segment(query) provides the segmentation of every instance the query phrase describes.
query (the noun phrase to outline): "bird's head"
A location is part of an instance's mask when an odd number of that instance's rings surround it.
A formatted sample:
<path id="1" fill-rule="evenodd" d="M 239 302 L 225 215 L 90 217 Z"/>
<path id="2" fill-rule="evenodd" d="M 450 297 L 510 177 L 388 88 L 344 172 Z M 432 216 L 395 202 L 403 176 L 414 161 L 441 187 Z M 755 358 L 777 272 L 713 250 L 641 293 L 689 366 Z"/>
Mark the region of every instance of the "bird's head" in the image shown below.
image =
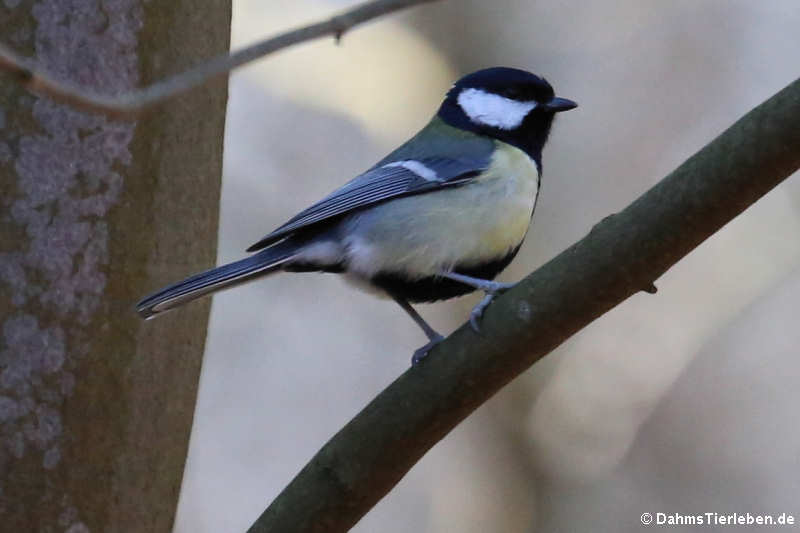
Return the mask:
<path id="1" fill-rule="evenodd" d="M 519 147 L 538 160 L 550 130 L 555 113 L 576 108 L 577 104 L 573 101 L 555 96 L 554 90 L 544 78 L 523 70 L 505 67 L 493 67 L 466 75 L 455 83 L 448 93 L 438 112 L 438 116 L 451 126 L 498 139 Z"/>

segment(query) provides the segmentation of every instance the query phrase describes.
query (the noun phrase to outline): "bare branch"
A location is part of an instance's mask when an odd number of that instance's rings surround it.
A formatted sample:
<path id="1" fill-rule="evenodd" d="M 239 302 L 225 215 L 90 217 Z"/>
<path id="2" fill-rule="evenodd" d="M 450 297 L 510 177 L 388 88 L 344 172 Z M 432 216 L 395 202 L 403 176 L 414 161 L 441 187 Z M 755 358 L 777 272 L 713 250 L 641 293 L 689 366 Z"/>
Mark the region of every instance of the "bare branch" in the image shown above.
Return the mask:
<path id="1" fill-rule="evenodd" d="M 58 81 L 46 73 L 39 72 L 34 64 L 0 44 L 0 69 L 9 72 L 26 88 L 86 111 L 97 112 L 113 117 L 121 118 L 135 114 L 145 109 L 203 84 L 214 78 L 224 75 L 245 64 L 287 47 L 329 35 L 334 36 L 338 43 L 344 33 L 359 24 L 405 8 L 436 0 L 373 0 L 359 5 L 324 21 L 285 32 L 233 53 L 219 56 L 182 73 L 140 89 L 117 95 L 102 95 L 93 93 L 75 85 Z"/>
<path id="2" fill-rule="evenodd" d="M 689 252 L 800 167 L 800 79 L 740 119 L 735 124 L 621 212 L 603 220 L 585 237 L 529 276 L 489 306 L 481 322 L 482 335 L 477 334 L 466 324 L 433 350 L 419 367 L 410 368 L 344 427 L 313 458 L 249 529 L 250 533 L 283 532 L 344 532 L 374 506 L 434 444 L 503 386 L 585 326 L 638 291 L 654 292 L 653 281 Z"/>

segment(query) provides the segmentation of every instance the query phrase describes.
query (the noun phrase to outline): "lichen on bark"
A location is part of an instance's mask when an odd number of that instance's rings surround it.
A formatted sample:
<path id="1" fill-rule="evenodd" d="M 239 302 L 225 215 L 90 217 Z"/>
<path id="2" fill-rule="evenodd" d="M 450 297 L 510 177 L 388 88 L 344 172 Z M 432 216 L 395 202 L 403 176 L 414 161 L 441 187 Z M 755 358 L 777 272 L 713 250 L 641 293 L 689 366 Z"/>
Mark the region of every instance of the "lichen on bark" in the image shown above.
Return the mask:
<path id="1" fill-rule="evenodd" d="M 157 361 L 161 355 L 131 310 L 135 295 L 152 288 L 148 276 L 154 266 L 168 275 L 172 265 L 205 267 L 214 260 L 215 245 L 212 238 L 178 261 L 168 251 L 156 254 L 160 244 L 184 239 L 194 222 L 215 232 L 226 90 L 219 84 L 182 102 L 205 107 L 206 122 L 198 126 L 185 107 L 136 121 L 118 121 L 76 110 L 23 90 L 10 79 L 0 79 L 0 364 L 0 513 L 5 527 L 22 531 L 123 531 L 135 525 L 165 532 L 171 526 L 185 455 L 204 336 L 207 306 L 172 324 L 175 331 L 162 337 L 181 343 L 170 366 Z M 6 43 L 52 76 L 103 94 L 116 94 L 160 74 L 149 56 L 162 54 L 161 69 L 176 69 L 197 60 L 196 53 L 211 55 L 228 49 L 229 3 L 188 1 L 186 6 L 162 8 L 138 0 L 5 0 L 0 7 L 0 32 Z M 186 181 L 205 171 L 209 184 L 177 201 L 203 206 L 202 221 L 164 219 L 165 229 L 153 231 L 152 212 L 175 187 L 191 188 Z M 187 12 L 210 10 L 218 16 L 203 35 L 180 25 Z M 175 131 L 192 128 L 195 145 L 182 149 Z M 160 52 L 174 37 L 185 41 L 166 54 Z M 157 412 L 166 404 L 175 407 L 167 414 Z M 171 379 L 182 390 L 172 395 Z"/>

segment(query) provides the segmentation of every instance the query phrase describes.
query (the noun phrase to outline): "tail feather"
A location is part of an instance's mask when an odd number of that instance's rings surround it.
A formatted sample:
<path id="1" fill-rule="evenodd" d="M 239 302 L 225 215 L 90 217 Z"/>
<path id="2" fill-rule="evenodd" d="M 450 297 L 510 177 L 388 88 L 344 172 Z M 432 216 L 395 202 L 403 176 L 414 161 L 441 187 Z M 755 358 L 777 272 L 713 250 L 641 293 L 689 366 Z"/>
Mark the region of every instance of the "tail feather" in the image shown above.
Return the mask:
<path id="1" fill-rule="evenodd" d="M 148 319 L 211 293 L 249 281 L 255 277 L 264 275 L 280 268 L 282 264 L 292 259 L 296 252 L 296 246 L 283 246 L 279 244 L 261 251 L 250 257 L 197 274 L 177 283 L 166 287 L 146 297 L 137 304 L 137 311 L 142 318 Z"/>

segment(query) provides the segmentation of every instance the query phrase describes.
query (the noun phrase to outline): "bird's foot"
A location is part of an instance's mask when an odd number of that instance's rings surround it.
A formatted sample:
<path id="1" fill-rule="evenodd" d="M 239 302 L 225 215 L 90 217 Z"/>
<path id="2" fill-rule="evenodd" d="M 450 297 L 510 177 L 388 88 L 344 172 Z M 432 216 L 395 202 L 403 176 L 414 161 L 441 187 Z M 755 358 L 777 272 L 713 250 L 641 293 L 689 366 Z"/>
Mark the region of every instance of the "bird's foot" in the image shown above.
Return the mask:
<path id="1" fill-rule="evenodd" d="M 474 307 L 470 315 L 470 324 L 472 328 L 476 333 L 480 333 L 479 322 L 485 310 L 493 300 L 495 296 L 499 295 L 513 287 L 516 283 L 506 283 L 477 278 L 454 272 L 441 272 L 440 276 L 462 283 L 475 289 L 483 291 L 486 294 L 479 304 Z"/>
<path id="2" fill-rule="evenodd" d="M 444 337 L 438 334 L 435 334 L 428 343 L 416 350 L 413 355 L 411 362 L 412 366 L 416 366 L 420 364 L 422 360 L 426 358 L 430 350 L 435 346 L 444 340 Z"/>
<path id="3" fill-rule="evenodd" d="M 499 295 L 513 287 L 515 283 L 505 283 L 489 281 L 486 281 L 486 286 L 479 288 L 486 293 L 484 297 L 471 311 L 469 321 L 472 328 L 476 333 L 480 333 L 480 328 L 479 323 L 485 310 L 491 303 L 497 295 Z"/>

